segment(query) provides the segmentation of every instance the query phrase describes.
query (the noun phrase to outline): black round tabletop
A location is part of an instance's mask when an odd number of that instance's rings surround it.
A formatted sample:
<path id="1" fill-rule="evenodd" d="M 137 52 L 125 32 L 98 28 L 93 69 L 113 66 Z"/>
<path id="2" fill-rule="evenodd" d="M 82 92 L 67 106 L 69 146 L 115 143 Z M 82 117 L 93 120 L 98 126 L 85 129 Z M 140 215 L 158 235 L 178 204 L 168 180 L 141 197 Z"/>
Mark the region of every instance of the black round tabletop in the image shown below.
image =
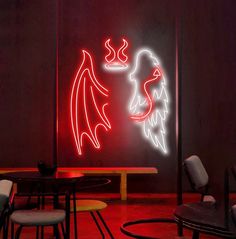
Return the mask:
<path id="1" fill-rule="evenodd" d="M 49 180 L 56 181 L 64 181 L 62 182 L 68 181 L 77 180 L 81 179 L 84 175 L 84 174 L 77 172 L 56 172 L 52 175 L 48 176 L 49 175 L 42 175 L 37 171 L 19 171 L 15 172 L 12 172 L 1 174 L 0 178 L 10 180 L 14 182 L 25 181 L 51 181 Z"/>
<path id="2" fill-rule="evenodd" d="M 194 229 L 198 231 L 206 232 L 213 235 L 219 235 L 225 238 L 236 238 L 236 226 L 232 219 L 230 215 L 227 219 L 224 216 L 224 211 L 217 207 L 213 204 L 208 202 L 199 202 L 193 203 L 183 204 L 177 207 L 174 213 L 175 218 L 177 222 L 181 222 L 183 226 L 188 227 L 186 228 Z M 226 219 L 228 223 L 228 226 L 226 226 Z"/>

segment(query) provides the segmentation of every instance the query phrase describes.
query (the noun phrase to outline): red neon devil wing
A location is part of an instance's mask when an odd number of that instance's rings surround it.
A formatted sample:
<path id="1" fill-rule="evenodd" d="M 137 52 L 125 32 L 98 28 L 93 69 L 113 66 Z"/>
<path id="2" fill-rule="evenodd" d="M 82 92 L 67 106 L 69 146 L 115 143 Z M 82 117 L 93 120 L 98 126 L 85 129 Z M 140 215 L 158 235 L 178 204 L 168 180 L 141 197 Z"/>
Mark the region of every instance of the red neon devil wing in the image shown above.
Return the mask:
<path id="1" fill-rule="evenodd" d="M 106 100 L 108 96 L 108 90 L 99 83 L 95 75 L 94 70 L 92 58 L 88 52 L 83 50 L 83 60 L 77 73 L 74 80 L 71 93 L 70 106 L 70 113 L 72 130 L 78 154 L 82 156 L 82 148 L 86 138 L 88 142 L 91 142 L 94 147 L 98 149 L 101 147 L 98 137 L 98 128 L 103 127 L 107 132 L 111 127 L 110 123 L 105 113 L 105 109 L 109 103 L 103 101 Z"/>

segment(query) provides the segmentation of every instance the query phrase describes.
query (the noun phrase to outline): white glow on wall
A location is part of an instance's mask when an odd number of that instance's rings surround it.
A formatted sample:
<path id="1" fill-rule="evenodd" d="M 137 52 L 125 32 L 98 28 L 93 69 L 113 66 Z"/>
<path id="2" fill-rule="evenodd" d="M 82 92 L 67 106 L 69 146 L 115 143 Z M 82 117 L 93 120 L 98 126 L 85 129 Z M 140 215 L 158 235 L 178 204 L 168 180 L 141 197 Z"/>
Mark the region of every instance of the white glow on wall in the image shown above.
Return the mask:
<path id="1" fill-rule="evenodd" d="M 150 143 L 155 148 L 164 154 L 168 154 L 167 139 L 167 131 L 166 126 L 167 120 L 169 113 L 169 99 L 167 87 L 167 80 L 164 73 L 162 68 L 160 62 L 152 50 L 145 48 L 141 48 L 135 56 L 135 60 L 133 68 L 129 74 L 128 78 L 131 83 L 133 87 L 133 91 L 132 96 L 129 103 L 129 111 L 131 120 L 133 121 L 141 128 L 142 134 Z M 138 74 L 140 67 L 146 67 L 143 65 L 143 58 L 146 57 L 151 62 L 151 66 L 152 70 L 150 73 L 148 78 L 144 79 L 140 78 Z"/>

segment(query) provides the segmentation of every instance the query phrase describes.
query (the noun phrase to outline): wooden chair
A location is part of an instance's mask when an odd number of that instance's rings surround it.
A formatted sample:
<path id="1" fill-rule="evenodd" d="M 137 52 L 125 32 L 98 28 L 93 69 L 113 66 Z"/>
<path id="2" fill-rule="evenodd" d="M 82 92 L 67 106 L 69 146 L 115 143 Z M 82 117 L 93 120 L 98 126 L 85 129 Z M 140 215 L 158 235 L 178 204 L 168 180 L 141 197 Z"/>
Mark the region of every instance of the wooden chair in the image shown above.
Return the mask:
<path id="1" fill-rule="evenodd" d="M 59 238 L 59 230 L 58 226 L 60 223 L 62 227 L 62 231 L 64 238 L 67 238 L 67 234 L 69 225 L 70 207 L 70 201 L 68 193 L 35 193 L 30 195 L 32 197 L 39 197 L 48 198 L 53 197 L 53 206 L 49 207 L 48 204 L 46 209 L 40 205 L 40 208 L 36 209 L 20 210 L 14 210 L 10 216 L 11 226 L 11 230 L 12 238 L 19 238 L 23 227 L 36 227 L 37 229 L 36 238 L 40 237 L 39 236 L 39 228 L 41 228 L 41 238 L 43 238 L 44 231 L 44 227 L 49 226 L 53 226 L 56 238 Z M 58 197 L 65 197 L 64 203 L 65 201 L 65 209 L 57 209 L 58 203 Z M 22 193 L 20 194 L 16 194 L 15 197 L 26 196 L 30 194 Z M 64 220 L 66 223 L 66 230 L 65 232 L 63 224 Z M 17 223 L 18 227 L 15 233 L 14 226 Z"/>

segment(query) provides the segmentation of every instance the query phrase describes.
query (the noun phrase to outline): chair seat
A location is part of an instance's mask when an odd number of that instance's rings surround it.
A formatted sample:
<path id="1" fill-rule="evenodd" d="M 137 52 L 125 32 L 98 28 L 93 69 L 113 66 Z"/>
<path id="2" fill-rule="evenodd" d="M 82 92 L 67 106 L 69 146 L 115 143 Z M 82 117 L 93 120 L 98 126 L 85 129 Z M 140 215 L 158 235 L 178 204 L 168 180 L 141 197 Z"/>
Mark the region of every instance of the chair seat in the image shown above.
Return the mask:
<path id="1" fill-rule="evenodd" d="M 76 211 L 78 212 L 95 211 L 101 210 L 107 207 L 107 204 L 105 202 L 97 200 L 89 200 L 85 199 L 83 200 L 76 200 Z M 71 205 L 71 211 L 73 211 L 73 205 Z"/>
<path id="2" fill-rule="evenodd" d="M 17 210 L 13 212 L 10 218 L 13 223 L 19 224 L 25 226 L 44 226 L 57 224 L 64 221 L 66 214 L 64 210 L 56 209 L 52 210 Z"/>

